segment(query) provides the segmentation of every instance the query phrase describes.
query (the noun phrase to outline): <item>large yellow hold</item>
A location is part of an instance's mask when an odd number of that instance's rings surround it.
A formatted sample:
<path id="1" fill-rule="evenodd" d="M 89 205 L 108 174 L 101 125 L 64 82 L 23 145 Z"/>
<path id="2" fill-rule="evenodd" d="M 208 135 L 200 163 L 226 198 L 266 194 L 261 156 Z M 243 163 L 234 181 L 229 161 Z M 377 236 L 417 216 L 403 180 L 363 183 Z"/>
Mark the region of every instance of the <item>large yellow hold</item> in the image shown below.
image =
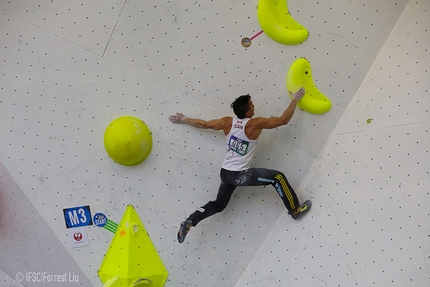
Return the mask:
<path id="1" fill-rule="evenodd" d="M 139 287 L 144 286 L 163 287 L 168 277 L 168 272 L 163 263 L 137 213 L 132 205 L 128 205 L 121 221 L 115 233 L 108 250 L 98 271 L 98 275 L 105 287 Z"/>
<path id="2" fill-rule="evenodd" d="M 292 63 L 289 69 L 288 74 L 286 78 L 286 84 L 288 91 L 294 92 L 298 90 L 303 87 L 305 89 L 305 93 L 301 100 L 297 104 L 301 109 L 310 113 L 315 114 L 322 114 L 327 112 L 331 109 L 332 105 L 331 101 L 318 89 L 314 83 L 312 76 L 312 71 L 310 63 L 306 58 L 299 58 Z"/>
<path id="3" fill-rule="evenodd" d="M 110 123 L 104 134 L 104 143 L 107 153 L 114 161 L 123 165 L 135 165 L 145 160 L 149 155 L 152 149 L 152 134 L 145 122 L 137 118 L 130 116 L 125 116 L 116 119 Z"/>
<path id="4" fill-rule="evenodd" d="M 257 12 L 260 25 L 267 36 L 279 43 L 293 45 L 302 43 L 308 38 L 309 34 L 308 30 L 294 19 L 289 12 L 288 7 L 287 0 L 259 0 Z"/>

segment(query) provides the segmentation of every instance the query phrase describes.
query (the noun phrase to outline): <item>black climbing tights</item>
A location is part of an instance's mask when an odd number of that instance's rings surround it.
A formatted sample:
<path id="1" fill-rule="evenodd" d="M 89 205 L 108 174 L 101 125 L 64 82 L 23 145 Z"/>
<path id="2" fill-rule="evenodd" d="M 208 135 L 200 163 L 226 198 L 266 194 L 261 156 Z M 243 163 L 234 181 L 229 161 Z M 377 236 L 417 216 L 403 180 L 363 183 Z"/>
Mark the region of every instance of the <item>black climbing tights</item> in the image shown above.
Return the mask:
<path id="1" fill-rule="evenodd" d="M 222 211 L 225 209 L 233 193 L 237 186 L 246 186 L 273 185 L 281 198 L 287 210 L 291 212 L 299 206 L 298 198 L 284 174 L 276 170 L 273 170 L 261 168 L 250 168 L 243 171 L 229 171 L 222 168 L 220 172 L 221 182 L 218 192 L 217 197 L 215 201 L 210 201 L 202 207 L 198 209 L 192 214 L 189 217 L 195 226 L 202 220 L 206 218 Z"/>

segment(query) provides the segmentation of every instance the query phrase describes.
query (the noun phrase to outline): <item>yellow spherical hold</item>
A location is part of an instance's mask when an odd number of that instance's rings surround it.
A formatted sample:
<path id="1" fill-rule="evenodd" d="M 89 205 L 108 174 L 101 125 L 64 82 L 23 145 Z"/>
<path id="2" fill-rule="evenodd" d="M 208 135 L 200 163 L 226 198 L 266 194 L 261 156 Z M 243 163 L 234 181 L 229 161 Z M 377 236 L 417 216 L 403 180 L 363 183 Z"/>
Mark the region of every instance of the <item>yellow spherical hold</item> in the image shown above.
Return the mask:
<path id="1" fill-rule="evenodd" d="M 152 134 L 145 122 L 137 118 L 130 116 L 123 116 L 112 121 L 107 128 L 104 135 L 104 142 L 105 148 L 109 156 L 116 162 L 123 165 L 135 165 L 145 160 L 149 155 L 152 149 Z"/>

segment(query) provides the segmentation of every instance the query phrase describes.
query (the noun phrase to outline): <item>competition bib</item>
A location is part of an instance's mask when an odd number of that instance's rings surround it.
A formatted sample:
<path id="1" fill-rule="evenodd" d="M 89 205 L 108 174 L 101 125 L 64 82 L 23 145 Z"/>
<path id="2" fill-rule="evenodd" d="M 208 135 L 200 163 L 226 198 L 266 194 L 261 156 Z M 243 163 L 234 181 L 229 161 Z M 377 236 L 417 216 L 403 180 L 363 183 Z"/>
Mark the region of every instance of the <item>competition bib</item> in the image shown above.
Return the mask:
<path id="1" fill-rule="evenodd" d="M 229 140 L 229 148 L 235 152 L 241 155 L 245 155 L 247 153 L 249 145 L 249 142 L 236 137 L 232 135 Z"/>

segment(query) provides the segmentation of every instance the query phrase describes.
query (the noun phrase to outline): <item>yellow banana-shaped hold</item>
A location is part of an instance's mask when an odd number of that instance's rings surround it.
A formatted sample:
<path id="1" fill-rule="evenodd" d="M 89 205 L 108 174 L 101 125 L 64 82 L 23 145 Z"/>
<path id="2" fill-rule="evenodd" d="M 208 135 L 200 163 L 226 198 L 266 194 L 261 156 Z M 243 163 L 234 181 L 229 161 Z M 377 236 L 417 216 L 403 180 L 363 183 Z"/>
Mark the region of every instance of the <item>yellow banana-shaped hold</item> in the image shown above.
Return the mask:
<path id="1" fill-rule="evenodd" d="M 313 81 L 312 75 L 312 71 L 310 63 L 306 58 L 299 58 L 292 63 L 289 69 L 286 79 L 286 83 L 288 91 L 294 92 L 298 90 L 302 87 L 305 89 L 305 93 L 301 100 L 300 99 L 297 105 L 303 110 L 313 114 L 322 114 L 328 112 L 331 108 L 332 105 L 329 99 L 322 93 L 318 89 L 315 85 Z"/>
<path id="2" fill-rule="evenodd" d="M 298 22 L 296 22 L 289 12 L 287 4 L 287 0 L 259 0 L 257 11 L 259 23 L 265 34 L 275 41 L 284 44 L 294 45 L 295 44 L 299 44 L 303 42 L 308 38 L 309 34 L 308 30 Z"/>

